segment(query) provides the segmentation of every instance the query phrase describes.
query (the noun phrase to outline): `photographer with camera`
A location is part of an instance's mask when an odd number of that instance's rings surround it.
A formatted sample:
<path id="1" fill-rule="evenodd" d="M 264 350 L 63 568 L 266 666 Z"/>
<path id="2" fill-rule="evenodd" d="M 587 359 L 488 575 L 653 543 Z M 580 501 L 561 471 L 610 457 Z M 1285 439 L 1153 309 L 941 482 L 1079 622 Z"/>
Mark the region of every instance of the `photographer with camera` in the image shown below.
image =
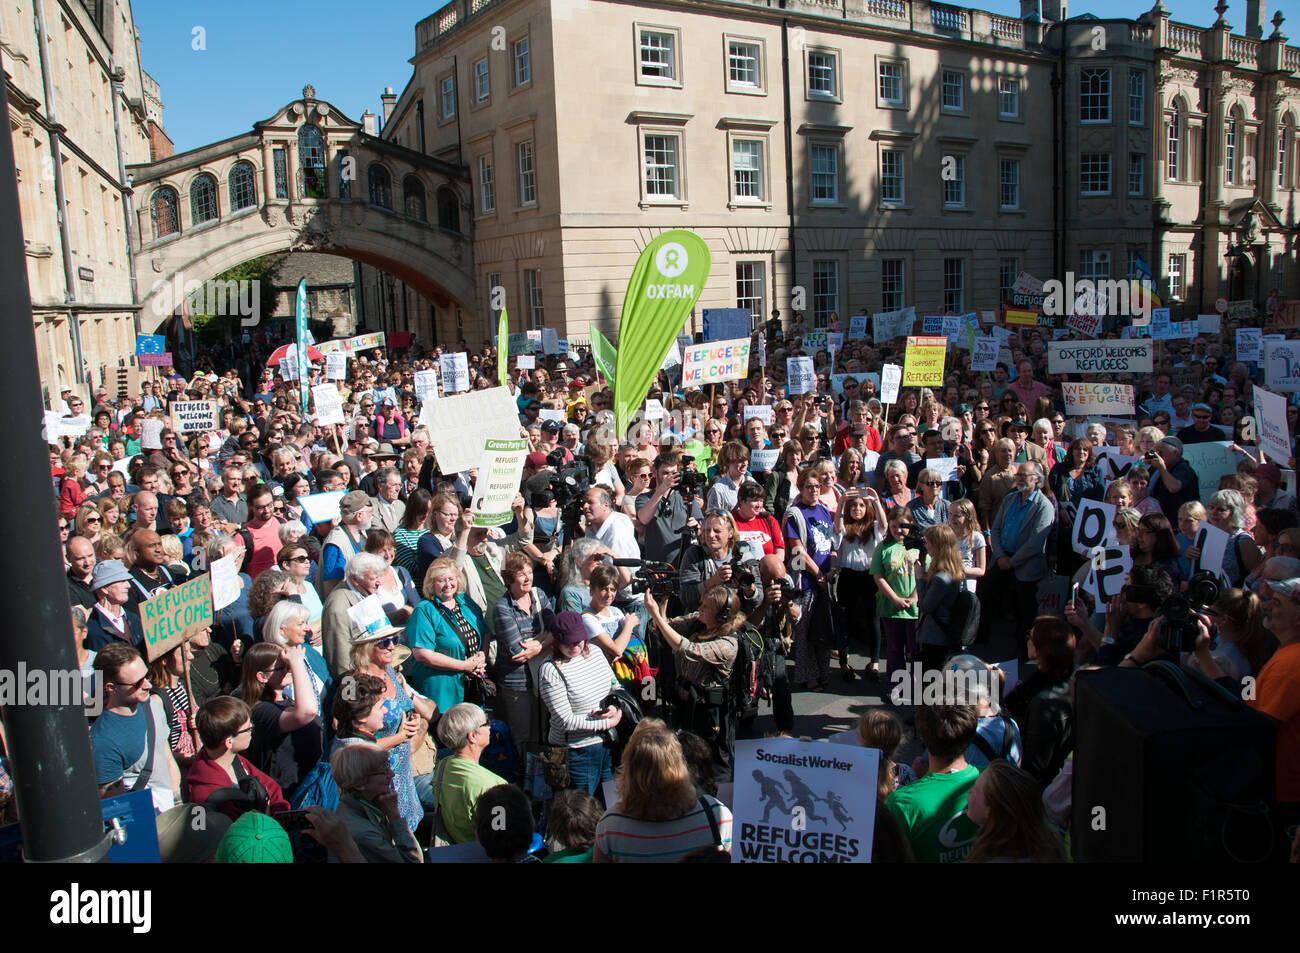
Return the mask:
<path id="1" fill-rule="evenodd" d="M 770 695 L 774 724 L 778 732 L 793 734 L 795 725 L 790 684 L 785 661 L 793 651 L 796 626 L 802 614 L 800 589 L 786 572 L 783 553 L 764 556 L 759 563 L 763 600 L 757 610 L 750 614 L 750 619 L 760 630 L 763 640 L 763 653 L 759 676 L 761 687 Z M 752 737 L 749 727 L 753 719 L 743 719 L 740 727 L 742 737 Z"/>
<path id="2" fill-rule="evenodd" d="M 683 556 L 680 571 L 680 599 L 687 612 L 697 611 L 704 592 L 718 586 L 727 586 L 736 590 L 740 595 L 745 613 L 753 612 L 763 600 L 757 582 L 757 565 L 740 546 L 737 527 L 733 516 L 725 510 L 709 510 L 705 516 L 698 541 L 687 548 Z"/>
<path id="3" fill-rule="evenodd" d="M 717 586 L 703 593 L 697 614 L 670 622 L 666 614 L 666 604 L 658 598 L 646 598 L 645 603 L 650 617 L 673 654 L 677 672 L 677 695 L 685 703 L 683 725 L 711 742 L 719 768 L 718 780 L 731 780 L 734 760 L 733 753 L 738 715 L 730 699 L 731 677 L 739 652 L 738 632 L 747 622 L 739 594 L 724 586 Z M 684 635 L 673 623 L 683 628 Z"/>
<path id="4" fill-rule="evenodd" d="M 660 452 L 654 463 L 654 490 L 636 497 L 637 519 L 644 528 L 644 557 L 653 561 L 674 561 L 679 550 L 681 537 L 684 530 L 697 531 L 702 514 L 699 500 L 697 479 L 703 475 L 683 473 L 683 453 L 676 448 Z"/>
<path id="5" fill-rule="evenodd" d="M 1134 565 L 1128 583 L 1112 601 L 1106 614 L 1104 634 L 1095 627 L 1082 603 L 1075 602 L 1066 607 L 1065 617 L 1096 649 L 1095 664 L 1105 667 L 1116 666 L 1129 659 L 1146 632 L 1152 619 L 1156 617 L 1174 591 L 1172 580 L 1167 572 L 1155 565 Z"/>
<path id="6" fill-rule="evenodd" d="M 1185 503 L 1200 498 L 1198 477 L 1188 462 L 1183 459 L 1183 444 L 1177 437 L 1164 437 L 1153 449 L 1144 455 L 1144 462 L 1151 471 L 1152 477 L 1148 491 L 1149 495 L 1159 503 L 1164 514 L 1171 524 L 1177 524 L 1179 508 Z"/>

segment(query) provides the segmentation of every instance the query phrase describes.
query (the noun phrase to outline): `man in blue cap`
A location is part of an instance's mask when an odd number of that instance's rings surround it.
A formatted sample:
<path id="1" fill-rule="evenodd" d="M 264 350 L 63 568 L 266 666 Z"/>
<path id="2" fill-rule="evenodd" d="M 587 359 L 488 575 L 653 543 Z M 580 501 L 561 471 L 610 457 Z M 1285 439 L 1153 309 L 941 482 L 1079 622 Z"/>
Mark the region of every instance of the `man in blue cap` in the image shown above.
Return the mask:
<path id="1" fill-rule="evenodd" d="M 97 652 L 114 641 L 142 646 L 144 638 L 140 617 L 126 609 L 132 590 L 131 575 L 120 560 L 106 560 L 95 565 L 91 579 L 91 589 L 97 602 L 87 622 L 86 648 Z"/>

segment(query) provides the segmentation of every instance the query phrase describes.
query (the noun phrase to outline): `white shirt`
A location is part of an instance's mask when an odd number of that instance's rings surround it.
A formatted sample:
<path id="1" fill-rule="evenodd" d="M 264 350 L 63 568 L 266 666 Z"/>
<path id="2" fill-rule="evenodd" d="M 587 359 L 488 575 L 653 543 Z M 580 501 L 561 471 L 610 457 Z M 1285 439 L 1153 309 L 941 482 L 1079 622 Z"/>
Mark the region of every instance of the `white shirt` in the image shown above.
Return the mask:
<path id="1" fill-rule="evenodd" d="M 635 529 L 631 520 L 627 515 L 613 510 L 599 528 L 588 531 L 587 535 L 599 541 L 613 553 L 615 559 L 641 559 L 641 551 L 636 539 Z M 619 599 L 634 599 L 641 601 L 641 596 L 633 596 L 630 585 L 619 591 Z"/>

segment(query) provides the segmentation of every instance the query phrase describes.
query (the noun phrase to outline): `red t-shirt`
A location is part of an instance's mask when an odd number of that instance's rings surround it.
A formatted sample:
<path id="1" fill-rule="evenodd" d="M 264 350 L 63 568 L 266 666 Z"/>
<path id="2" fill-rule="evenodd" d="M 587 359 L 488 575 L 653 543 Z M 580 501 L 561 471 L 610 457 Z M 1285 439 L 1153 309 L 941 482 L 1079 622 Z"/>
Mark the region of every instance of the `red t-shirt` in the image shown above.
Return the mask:
<path id="1" fill-rule="evenodd" d="M 833 447 L 833 454 L 838 457 L 849 447 L 851 438 L 849 427 L 845 424 L 841 424 L 836 436 Z M 880 452 L 882 445 L 882 439 L 879 432 L 873 427 L 868 426 L 866 436 L 866 446 L 869 451 Z"/>
<path id="2" fill-rule="evenodd" d="M 278 553 L 283 545 L 279 536 L 280 524 L 279 520 L 271 519 L 259 528 L 248 522 L 244 527 L 252 537 L 251 553 L 244 570 L 251 578 L 255 578 L 262 572 L 275 566 Z"/>
<path id="3" fill-rule="evenodd" d="M 738 540 L 746 550 L 746 557 L 756 559 L 784 551 L 785 546 L 778 521 L 771 514 L 764 513 L 752 520 L 743 522 L 737 519 Z"/>

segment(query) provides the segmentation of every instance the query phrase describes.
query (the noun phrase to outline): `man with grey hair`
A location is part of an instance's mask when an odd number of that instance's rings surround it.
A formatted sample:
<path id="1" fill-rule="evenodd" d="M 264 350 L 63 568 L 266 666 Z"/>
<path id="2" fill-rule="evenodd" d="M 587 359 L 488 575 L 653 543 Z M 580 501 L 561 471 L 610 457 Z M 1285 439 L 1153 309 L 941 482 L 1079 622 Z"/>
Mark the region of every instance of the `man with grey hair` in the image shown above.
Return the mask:
<path id="1" fill-rule="evenodd" d="M 482 708 L 474 704 L 462 702 L 453 706 L 444 713 L 438 723 L 436 733 L 440 746 L 450 749 L 453 754 L 441 760 L 432 774 L 424 776 L 429 791 L 420 791 L 422 801 L 436 799 L 438 819 L 445 829 L 445 834 L 452 843 L 466 843 L 474 840 L 475 806 L 481 793 L 507 782 L 478 762 L 491 737 L 490 723 Z M 416 779 L 417 790 L 421 790 L 421 779 Z"/>
<path id="2" fill-rule="evenodd" d="M 322 650 L 331 674 L 337 681 L 350 669 L 350 652 L 354 637 L 360 637 L 360 631 L 347 612 L 364 598 L 378 591 L 387 564 L 381 556 L 359 551 L 347 560 L 342 584 L 333 589 L 324 601 L 321 624 Z"/>
<path id="3" fill-rule="evenodd" d="M 374 499 L 374 516 L 368 528 L 374 529 L 381 528 L 393 534 L 400 524 L 405 512 L 405 503 L 399 498 L 402 490 L 402 475 L 396 467 L 386 466 L 375 474 L 376 495 Z"/>
<path id="4" fill-rule="evenodd" d="M 1179 510 L 1183 504 L 1200 498 L 1198 476 L 1183 456 L 1183 443 L 1178 437 L 1166 437 L 1156 445 L 1156 449 L 1143 457 L 1152 474 L 1148 494 L 1159 503 L 1162 511 L 1172 525 L 1177 525 Z"/>
<path id="5" fill-rule="evenodd" d="M 333 530 L 327 535 L 321 552 L 320 565 L 323 590 L 326 595 L 330 594 L 344 578 L 346 564 L 354 554 L 361 553 L 365 547 L 365 535 L 374 517 L 374 506 L 371 497 L 360 491 L 353 491 L 344 495 L 340 502 L 339 517 Z"/>
<path id="6" fill-rule="evenodd" d="M 1045 480 L 1043 469 L 1037 462 L 1025 461 L 1016 466 L 1014 492 L 1008 493 L 998 508 L 991 527 L 991 564 L 988 570 L 987 594 L 994 600 L 990 604 L 1011 607 L 1015 624 L 1014 635 L 1024 656 L 1026 635 L 1037 613 L 1037 584 L 1048 572 L 1046 553 L 1048 538 L 1054 519 L 1053 506 L 1041 490 Z"/>

